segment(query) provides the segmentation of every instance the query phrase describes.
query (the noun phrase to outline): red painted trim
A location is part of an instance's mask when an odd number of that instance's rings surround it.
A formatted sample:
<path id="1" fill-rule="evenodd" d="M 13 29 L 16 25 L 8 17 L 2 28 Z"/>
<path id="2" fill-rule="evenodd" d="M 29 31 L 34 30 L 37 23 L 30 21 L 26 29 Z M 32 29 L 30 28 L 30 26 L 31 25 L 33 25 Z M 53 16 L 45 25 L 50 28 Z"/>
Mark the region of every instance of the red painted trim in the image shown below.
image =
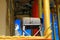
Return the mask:
<path id="1" fill-rule="evenodd" d="M 32 13 L 33 17 L 39 17 L 38 8 L 38 2 L 39 1 L 35 0 L 34 1 L 32 8 Z"/>

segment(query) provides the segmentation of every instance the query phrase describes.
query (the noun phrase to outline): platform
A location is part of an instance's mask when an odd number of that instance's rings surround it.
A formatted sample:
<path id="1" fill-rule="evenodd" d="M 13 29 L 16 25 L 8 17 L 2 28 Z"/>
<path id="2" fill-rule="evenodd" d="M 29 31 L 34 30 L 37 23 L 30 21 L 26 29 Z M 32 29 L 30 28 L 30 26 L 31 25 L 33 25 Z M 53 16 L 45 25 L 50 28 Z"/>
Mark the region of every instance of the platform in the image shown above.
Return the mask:
<path id="1" fill-rule="evenodd" d="M 53 39 L 48 39 L 43 37 L 37 36 L 0 36 L 0 40 L 51 40 Z"/>

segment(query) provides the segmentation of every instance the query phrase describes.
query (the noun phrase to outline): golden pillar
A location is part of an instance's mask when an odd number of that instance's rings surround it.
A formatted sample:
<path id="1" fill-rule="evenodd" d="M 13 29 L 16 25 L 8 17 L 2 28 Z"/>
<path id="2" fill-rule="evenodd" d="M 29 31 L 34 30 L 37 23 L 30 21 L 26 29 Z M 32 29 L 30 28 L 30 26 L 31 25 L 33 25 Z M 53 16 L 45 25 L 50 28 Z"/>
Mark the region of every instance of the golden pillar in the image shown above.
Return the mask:
<path id="1" fill-rule="evenodd" d="M 58 26 L 59 30 L 59 38 L 60 36 L 60 13 L 59 9 L 60 11 L 60 7 L 59 5 L 58 12 L 58 16 L 59 28 Z"/>
<path id="2" fill-rule="evenodd" d="M 51 38 L 52 34 L 51 35 L 52 31 L 50 27 L 50 11 L 49 4 L 49 0 L 43 0 L 44 10 L 44 24 L 45 28 L 44 35 L 46 38 Z"/>
<path id="3" fill-rule="evenodd" d="M 39 18 L 42 18 L 42 0 L 38 0 L 39 10 Z"/>

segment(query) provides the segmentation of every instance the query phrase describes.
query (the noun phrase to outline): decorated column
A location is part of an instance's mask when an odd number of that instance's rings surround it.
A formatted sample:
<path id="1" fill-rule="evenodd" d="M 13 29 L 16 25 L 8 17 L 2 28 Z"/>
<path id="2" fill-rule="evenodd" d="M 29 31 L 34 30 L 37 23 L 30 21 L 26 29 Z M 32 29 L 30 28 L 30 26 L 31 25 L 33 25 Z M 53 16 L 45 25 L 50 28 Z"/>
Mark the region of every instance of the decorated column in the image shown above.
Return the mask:
<path id="1" fill-rule="evenodd" d="M 39 16 L 39 12 L 38 5 L 38 0 L 33 0 L 34 2 L 33 1 L 32 12 L 32 16 L 36 18 L 40 17 Z M 39 30 L 36 28 L 34 29 L 33 30 L 33 34 L 34 34 Z M 38 34 L 37 33 L 37 35 L 38 35 Z"/>

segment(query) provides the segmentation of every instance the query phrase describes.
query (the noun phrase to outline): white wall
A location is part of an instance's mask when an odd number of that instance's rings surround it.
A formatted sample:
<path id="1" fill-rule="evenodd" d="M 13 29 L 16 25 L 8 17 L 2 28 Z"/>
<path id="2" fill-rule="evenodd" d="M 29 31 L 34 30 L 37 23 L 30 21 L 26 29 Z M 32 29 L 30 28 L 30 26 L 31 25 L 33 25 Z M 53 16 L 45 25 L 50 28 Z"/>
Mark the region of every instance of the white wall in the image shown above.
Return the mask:
<path id="1" fill-rule="evenodd" d="M 0 36 L 3 35 L 7 34 L 6 33 L 6 15 L 7 11 L 6 8 L 7 10 L 6 0 L 0 0 Z"/>

